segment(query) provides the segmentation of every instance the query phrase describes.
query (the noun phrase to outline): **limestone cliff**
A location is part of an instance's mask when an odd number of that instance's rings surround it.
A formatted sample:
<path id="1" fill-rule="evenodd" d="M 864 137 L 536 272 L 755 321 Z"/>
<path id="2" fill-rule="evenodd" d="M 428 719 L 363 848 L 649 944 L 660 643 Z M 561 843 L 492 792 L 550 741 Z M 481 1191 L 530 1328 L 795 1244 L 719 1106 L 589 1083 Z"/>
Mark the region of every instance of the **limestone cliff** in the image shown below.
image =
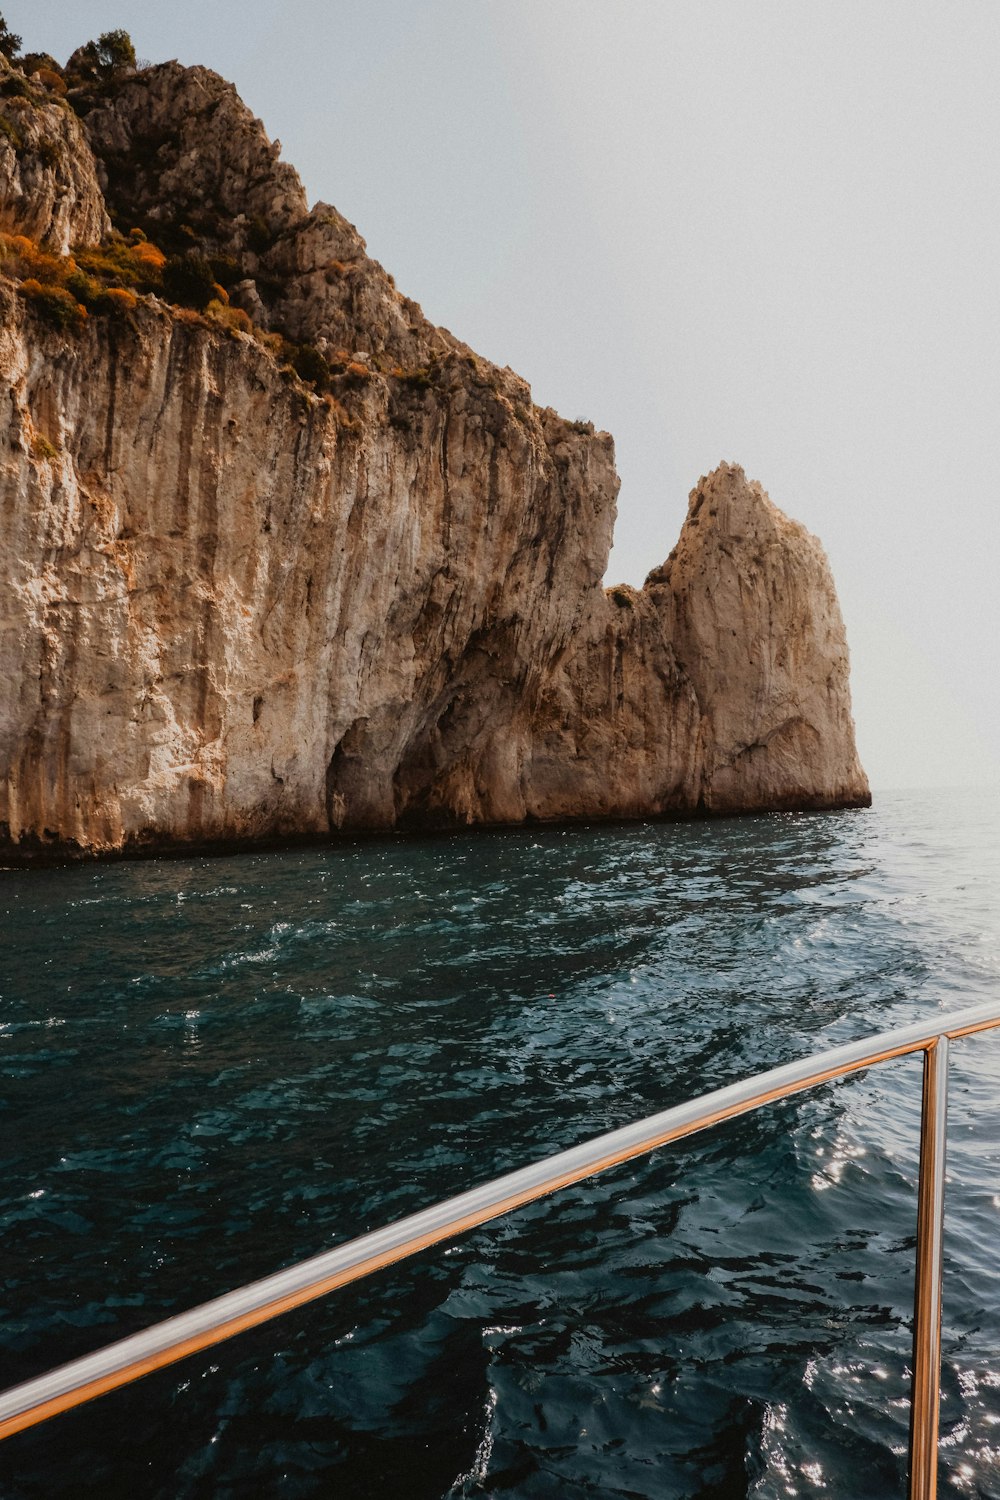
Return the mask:
<path id="1" fill-rule="evenodd" d="M 724 465 L 695 489 L 677 548 L 641 589 L 603 589 L 618 487 L 610 436 L 533 406 L 527 384 L 428 323 L 333 208 L 308 208 L 299 180 L 227 83 L 208 71 L 168 64 L 63 96 L 56 86 L 0 67 L 0 224 L 8 230 L 0 269 L 0 518 L 0 845 L 5 857 L 125 851 L 334 833 L 348 829 L 863 805 L 870 795 L 853 743 L 845 633 L 820 543 L 778 511 L 740 469 Z M 206 266 L 227 283 L 187 308 L 176 300 Z"/>

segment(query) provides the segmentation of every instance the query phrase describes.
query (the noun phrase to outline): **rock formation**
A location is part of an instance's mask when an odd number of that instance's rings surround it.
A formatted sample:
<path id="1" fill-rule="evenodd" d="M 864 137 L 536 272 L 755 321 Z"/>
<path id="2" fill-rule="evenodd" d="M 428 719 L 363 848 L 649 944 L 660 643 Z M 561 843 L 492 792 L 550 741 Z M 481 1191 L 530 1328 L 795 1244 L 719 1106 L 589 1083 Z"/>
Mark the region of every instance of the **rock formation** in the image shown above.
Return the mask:
<path id="1" fill-rule="evenodd" d="M 428 323 L 335 209 L 308 206 L 300 183 L 230 86 L 209 71 L 170 63 L 69 94 L 3 66 L 0 74 L 0 225 L 8 230 L 0 272 L 0 363 L 5 383 L 0 438 L 0 844 L 4 859 L 246 842 L 359 829 L 865 805 L 871 799 L 853 744 L 845 634 L 821 545 L 728 464 L 698 484 L 676 549 L 642 588 L 603 589 L 618 487 L 610 436 L 533 406 L 527 384 Z M 208 263 L 228 283 L 207 306 L 180 307 L 169 290 Z M 139 280 L 138 265 L 164 280 L 158 291 Z M 104 259 L 82 252 L 103 241 Z"/>

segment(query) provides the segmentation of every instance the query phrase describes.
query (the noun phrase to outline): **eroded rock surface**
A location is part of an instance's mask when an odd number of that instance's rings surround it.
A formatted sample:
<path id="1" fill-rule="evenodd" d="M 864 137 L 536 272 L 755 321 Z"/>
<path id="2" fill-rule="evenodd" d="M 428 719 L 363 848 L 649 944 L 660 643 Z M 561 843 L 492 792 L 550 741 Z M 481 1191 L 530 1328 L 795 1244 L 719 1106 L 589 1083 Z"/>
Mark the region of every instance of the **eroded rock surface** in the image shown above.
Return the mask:
<path id="1" fill-rule="evenodd" d="M 0 167 L 3 222 L 59 248 L 108 232 L 99 182 L 121 226 L 131 209 L 150 237 L 158 215 L 202 215 L 200 231 L 234 260 L 246 300 L 287 337 L 364 356 L 317 395 L 253 335 L 214 327 L 146 295 L 125 319 L 96 320 L 72 336 L 49 327 L 11 282 L 0 282 L 0 528 L 0 823 L 6 856 L 160 848 L 372 828 L 857 805 L 870 799 L 854 747 L 843 624 L 821 546 L 728 464 L 698 484 L 675 552 L 641 589 L 602 589 L 618 490 L 611 437 L 534 407 L 524 381 L 481 360 L 402 296 L 335 209 L 308 209 L 300 184 L 230 87 L 208 71 L 167 64 L 126 80 L 84 111 L 82 128 L 58 105 L 76 162 L 64 223 L 53 205 L 29 220 L 19 204 L 38 164 L 23 144 L 16 171 Z"/>
<path id="2" fill-rule="evenodd" d="M 76 243 L 92 244 L 101 240 L 112 228 L 99 183 L 97 165 L 81 125 L 65 99 L 36 80 L 28 80 L 0 56 L 0 228 L 26 235 L 63 255 Z"/>

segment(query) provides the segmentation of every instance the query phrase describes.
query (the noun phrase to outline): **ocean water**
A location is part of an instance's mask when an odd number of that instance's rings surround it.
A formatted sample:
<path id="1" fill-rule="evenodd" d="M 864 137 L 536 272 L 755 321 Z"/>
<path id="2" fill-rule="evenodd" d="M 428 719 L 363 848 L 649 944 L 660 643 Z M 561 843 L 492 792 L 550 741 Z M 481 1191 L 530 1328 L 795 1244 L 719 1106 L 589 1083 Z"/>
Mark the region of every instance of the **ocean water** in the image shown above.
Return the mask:
<path id="1" fill-rule="evenodd" d="M 1000 796 L 945 792 L 884 794 L 869 812 L 398 839 L 278 853 L 0 873 L 0 1385 L 6 1387 L 186 1307 L 559 1148 L 777 1063 L 899 1023 L 1000 996 Z M 787 1101 L 574 1187 L 0 1444 L 2 1500 L 349 1496 L 441 1500 L 481 1497 L 887 1497 L 904 1495 L 921 1062 L 909 1058 Z M 952 1053 L 943 1345 L 941 1495 L 1000 1497 L 1000 1035 L 957 1042 Z"/>

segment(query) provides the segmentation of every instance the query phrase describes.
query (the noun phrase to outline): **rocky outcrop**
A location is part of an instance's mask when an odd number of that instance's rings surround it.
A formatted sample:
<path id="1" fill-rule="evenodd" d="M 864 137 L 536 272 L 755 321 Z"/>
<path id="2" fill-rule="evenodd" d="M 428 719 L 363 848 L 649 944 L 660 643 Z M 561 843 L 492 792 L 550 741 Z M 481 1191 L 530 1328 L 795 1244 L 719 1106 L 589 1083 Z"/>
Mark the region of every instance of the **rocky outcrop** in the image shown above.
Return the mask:
<path id="1" fill-rule="evenodd" d="M 856 754 L 850 709 L 846 636 L 828 564 L 819 541 L 776 508 L 758 484 L 748 482 L 742 469 L 724 463 L 693 490 L 678 545 L 641 591 L 623 587 L 610 589 L 547 687 L 536 713 L 526 812 L 549 817 L 560 800 L 568 817 L 583 788 L 592 815 L 612 816 L 830 807 L 868 803 L 868 786 Z M 575 767 L 578 779 L 567 778 L 565 767 Z"/>
<path id="2" fill-rule="evenodd" d="M 37 80 L 28 80 L 0 56 L 0 227 L 29 237 L 64 255 L 73 243 L 97 244 L 112 228 L 97 177 L 97 165 L 77 117 L 64 98 Z"/>
<path id="3" fill-rule="evenodd" d="M 694 490 L 678 546 L 663 568 L 650 575 L 646 587 L 696 699 L 703 726 L 702 801 L 709 812 L 733 812 L 747 805 L 806 807 L 854 801 L 866 784 L 857 759 L 850 707 L 846 635 L 827 559 L 818 540 L 776 508 L 758 483 L 748 483 L 741 469 L 724 465 Z"/>
<path id="4" fill-rule="evenodd" d="M 233 283 L 284 336 L 352 355 L 321 392 L 301 382 L 267 340 L 142 296 L 125 318 L 92 318 L 73 335 L 51 328 L 12 282 L 0 282 L 0 518 L 0 821 L 5 857 L 111 852 L 336 834 L 339 830 L 854 805 L 870 800 L 853 744 L 843 626 L 821 546 L 727 464 L 696 488 L 677 548 L 641 589 L 603 589 L 618 487 L 610 437 L 533 406 L 527 385 L 428 324 L 334 209 L 308 209 L 300 185 L 228 85 L 209 72 L 166 64 L 83 101 L 73 191 L 63 192 L 66 222 L 33 228 L 55 248 L 105 231 L 89 185 L 100 182 L 117 224 L 180 235 L 179 214 L 233 267 Z M 5 223 L 25 230 L 11 189 Z"/>
<path id="5" fill-rule="evenodd" d="M 367 255 L 365 242 L 354 227 L 330 205 L 318 202 L 310 211 L 302 183 L 231 86 L 210 70 L 167 63 L 124 81 L 111 97 L 102 97 L 84 118 L 108 201 L 121 223 L 137 224 L 159 241 L 194 231 L 200 244 L 215 254 L 237 259 L 244 277 L 243 301 L 260 326 L 279 328 L 295 341 L 317 343 L 321 349 L 384 355 L 408 368 L 423 366 L 430 355 L 456 343 L 429 325 L 417 304 L 399 293 L 387 272 Z"/>

